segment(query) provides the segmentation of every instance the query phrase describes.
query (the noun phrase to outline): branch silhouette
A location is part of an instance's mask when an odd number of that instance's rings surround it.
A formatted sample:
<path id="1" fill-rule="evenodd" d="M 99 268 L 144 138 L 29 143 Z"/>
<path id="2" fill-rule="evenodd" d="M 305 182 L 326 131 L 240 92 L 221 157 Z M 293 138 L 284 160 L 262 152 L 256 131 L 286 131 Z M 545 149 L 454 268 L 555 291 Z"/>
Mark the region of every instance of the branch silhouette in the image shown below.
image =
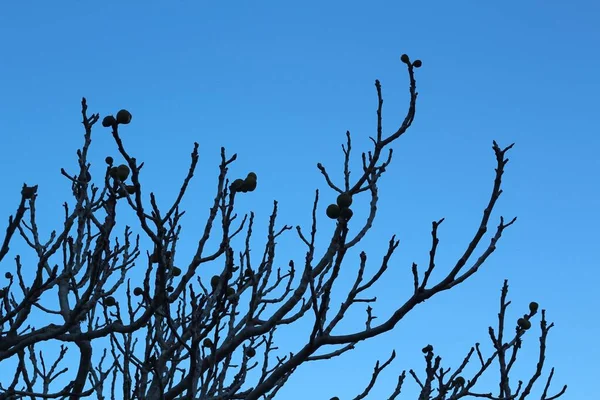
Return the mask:
<path id="1" fill-rule="evenodd" d="M 239 197 L 260 187 L 255 172 L 232 180 L 228 169 L 238 159 L 221 148 L 218 179 L 211 208 L 191 259 L 178 256 L 182 216 L 181 203 L 197 170 L 199 143 L 194 143 L 189 166 L 173 204 L 161 211 L 152 191 L 145 202 L 144 163 L 138 162 L 120 134 L 134 120 L 127 109 L 103 118 L 100 125 L 110 130 L 123 164 L 116 165 L 114 158 L 107 156 L 104 177 L 92 179 L 89 160 L 92 132 L 101 118 L 97 113 L 89 116 L 86 98 L 81 103 L 84 142 L 78 154 L 76 171 L 60 170 L 71 185 L 73 202 L 64 204 L 64 225 L 43 240 L 36 222 L 37 192 L 46 188 L 24 185 L 15 215 L 10 217 L 0 252 L 0 262 L 8 255 L 11 242 L 18 234 L 36 254 L 33 280 L 26 283 L 20 256 L 15 257 L 16 276 L 6 271 L 6 285 L 0 289 L 0 361 L 14 360 L 18 365 L 10 382 L 0 384 L 0 399 L 51 398 L 194 399 L 273 399 L 301 364 L 326 361 L 350 352 L 361 342 L 391 331 L 415 307 L 441 292 L 455 288 L 476 273 L 495 250 L 505 230 L 517 220 L 500 218 L 487 246 L 483 244 L 495 205 L 501 194 L 502 178 L 512 144 L 502 149 L 495 141 L 492 147 L 497 162 L 491 195 L 466 250 L 440 281 L 431 281 L 439 242 L 438 229 L 443 219 L 432 223 L 430 259 L 424 271 L 412 264 L 414 289 L 386 320 L 375 324 L 375 298 L 367 293 L 386 273 L 399 242 L 394 235 L 389 240 L 386 253 L 371 273 L 366 252 L 360 252 L 358 272 L 340 305 L 332 301 L 349 249 L 358 245 L 374 225 L 379 197 L 378 183 L 393 160 L 390 145 L 408 131 L 415 117 L 417 98 L 415 71 L 423 63 L 402 55 L 409 81 L 409 106 L 399 128 L 385 137 L 382 126 L 383 89 L 377 79 L 375 85 L 378 99 L 376 136 L 370 138 L 374 148 L 361 154 L 362 169 L 356 178 L 351 178 L 350 163 L 353 148 L 350 132 L 345 133 L 343 182 L 334 182 L 323 163 L 316 164 L 327 185 L 338 196 L 335 203 L 322 207 L 319 190 L 315 191 L 310 232 L 296 226 L 295 233 L 306 248 L 304 261 L 289 260 L 287 269 L 275 268 L 277 239 L 294 227 L 277 223 L 278 202 L 273 203 L 262 258 L 251 257 L 250 241 L 254 225 L 254 212 L 239 218 L 234 209 Z M 495 351 L 485 359 L 477 343 L 454 372 L 443 368 L 431 345 L 425 346 L 425 378 L 409 370 L 420 389 L 419 399 L 458 399 L 469 396 L 496 399 L 526 399 L 542 373 L 549 326 L 542 309 L 539 359 L 534 375 L 524 384 L 512 385 L 508 378 L 523 340 L 537 314 L 537 302 L 518 322 L 511 340 L 504 342 L 507 284 L 503 286 L 498 330 L 488 329 Z M 278 328 L 305 319 L 313 322 L 306 344 L 282 356 L 276 344 Z M 475 384 L 495 360 L 500 364 L 499 395 L 476 391 Z M 347 332 L 336 329 L 350 309 L 366 302 L 365 329 Z M 130 226 L 118 227 L 117 218 L 125 207 L 133 211 L 141 233 L 151 239 L 151 249 L 141 250 L 139 233 L 135 236 Z M 336 221 L 324 251 L 317 250 L 317 221 L 325 216 Z M 381 372 L 397 357 L 394 351 L 386 361 L 376 363 L 371 378 L 355 399 L 366 399 Z M 369 208 L 364 222 L 353 217 L 353 197 L 369 196 Z M 48 342 L 60 344 L 60 355 L 48 366 L 41 348 Z M 207 279 L 200 267 L 213 261 L 223 265 L 221 272 Z M 107 339 L 111 347 L 102 349 L 101 361 L 95 365 L 91 360 L 99 339 Z M 128 271 L 139 265 L 146 266 L 143 280 L 132 282 Z M 69 351 L 77 351 L 78 365 L 58 368 Z M 476 352 L 480 366 L 467 380 L 466 367 Z M 389 399 L 399 397 L 407 374 L 402 372 Z M 547 380 L 542 399 L 555 399 L 565 393 L 566 385 L 557 395 L 547 395 L 554 369 Z M 232 240 L 245 234 L 244 247 L 236 252 Z M 46 314 L 55 322 L 43 324 L 31 311 Z M 72 380 L 61 389 L 57 383 L 64 375 Z M 42 302 L 49 297 L 56 299 L 56 309 Z M 216 236 L 218 244 L 208 244 Z"/>

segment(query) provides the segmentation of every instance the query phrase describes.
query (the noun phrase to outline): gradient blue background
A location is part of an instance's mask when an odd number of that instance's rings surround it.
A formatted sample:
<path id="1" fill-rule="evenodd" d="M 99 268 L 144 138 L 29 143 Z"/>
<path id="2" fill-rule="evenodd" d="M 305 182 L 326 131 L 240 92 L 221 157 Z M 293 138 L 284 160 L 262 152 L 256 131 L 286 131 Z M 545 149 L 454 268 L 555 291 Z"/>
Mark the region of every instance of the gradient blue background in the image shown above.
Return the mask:
<path id="1" fill-rule="evenodd" d="M 487 328 L 496 325 L 500 291 L 504 278 L 509 278 L 509 318 L 516 320 L 535 299 L 557 325 L 549 334 L 546 367 L 535 392 L 539 394 L 551 366 L 557 367 L 551 393 L 568 384 L 566 399 L 594 398 L 598 368 L 598 243 L 594 232 L 600 222 L 598 195 L 598 123 L 600 7 L 593 1 L 508 1 L 500 2 L 461 1 L 373 2 L 205 2 L 201 1 L 3 2 L 0 8 L 0 165 L 4 172 L 0 209 L 5 219 L 17 209 L 22 183 L 39 184 L 38 223 L 43 236 L 60 227 L 65 199 L 72 203 L 70 183 L 59 174 L 61 166 L 75 172 L 77 150 L 83 143 L 80 109 L 81 96 L 87 96 L 90 111 L 104 116 L 125 107 L 133 113 L 133 122 L 121 131 L 127 150 L 145 164 L 142 177 L 147 202 L 150 189 L 156 193 L 161 207 L 169 206 L 187 169 L 194 140 L 200 142 L 200 164 L 183 206 L 186 211 L 177 262 L 184 265 L 193 253 L 214 194 L 221 145 L 239 158 L 230 170 L 232 179 L 254 170 L 260 179 L 257 191 L 240 198 L 238 213 L 256 211 L 253 245 L 254 264 L 259 263 L 273 200 L 279 200 L 279 226 L 300 224 L 307 233 L 315 188 L 321 190 L 319 230 L 320 251 L 326 244 L 335 224 L 324 216 L 324 208 L 335 199 L 315 166 L 321 161 L 339 183 L 345 130 L 350 130 L 354 140 L 353 174 L 357 175 L 361 152 L 370 149 L 369 135 L 375 135 L 376 77 L 383 83 L 385 133 L 393 132 L 404 117 L 408 98 L 406 69 L 398 58 L 403 52 L 424 61 L 416 76 L 420 95 L 414 125 L 394 146 L 394 161 L 380 183 L 381 203 L 372 231 L 348 257 L 345 274 L 337 288 L 337 301 L 354 278 L 360 249 L 369 253 L 369 270 L 374 272 L 393 233 L 401 240 L 390 269 L 371 293 L 378 296 L 375 312 L 381 322 L 410 295 L 412 262 L 426 266 L 432 221 L 444 217 L 435 279 L 444 275 L 458 258 L 476 230 L 491 189 L 495 162 L 491 146 L 493 138 L 503 147 L 515 142 L 505 174 L 503 193 L 483 244 L 487 245 L 501 215 L 519 220 L 505 234 L 493 256 L 471 280 L 418 306 L 392 332 L 358 345 L 355 351 L 328 362 L 313 362 L 298 369 L 277 398 L 354 398 L 367 384 L 376 359 L 386 360 L 393 348 L 399 356 L 382 374 L 370 398 L 388 398 L 402 369 L 414 369 L 424 377 L 422 347 L 431 342 L 447 368 L 458 366 L 471 345 L 480 341 L 486 355 L 492 351 Z M 104 156 L 118 156 L 111 134 L 97 124 L 90 154 L 95 181 L 105 172 Z M 512 380 L 529 379 L 537 361 L 539 327 L 534 324 L 526 339 Z M 293 230 L 279 240 L 278 263 L 285 269 L 290 258 L 302 263 L 304 247 Z M 282 355 L 298 349 L 308 332 L 282 327 L 277 342 Z M 13 272 L 16 253 L 31 264 L 35 256 L 18 237 L 0 270 Z M 336 333 L 348 333 L 364 327 L 364 305 L 358 305 Z M 497 391 L 497 369 L 495 364 L 478 386 L 480 392 Z M 367 196 L 356 199 L 354 227 L 358 227 L 367 212 Z M 127 222 L 139 231 L 132 214 L 121 207 L 120 236 Z M 415 382 L 407 375 L 403 398 L 415 398 Z M 221 267 L 218 262 L 201 270 L 201 277 L 209 277 Z M 142 278 L 144 260 L 130 275 L 135 282 Z M 56 343 L 38 347 L 50 356 L 56 354 Z M 67 359 L 75 362 L 77 351 L 73 346 Z M 73 379 L 73 366 L 64 380 Z"/>

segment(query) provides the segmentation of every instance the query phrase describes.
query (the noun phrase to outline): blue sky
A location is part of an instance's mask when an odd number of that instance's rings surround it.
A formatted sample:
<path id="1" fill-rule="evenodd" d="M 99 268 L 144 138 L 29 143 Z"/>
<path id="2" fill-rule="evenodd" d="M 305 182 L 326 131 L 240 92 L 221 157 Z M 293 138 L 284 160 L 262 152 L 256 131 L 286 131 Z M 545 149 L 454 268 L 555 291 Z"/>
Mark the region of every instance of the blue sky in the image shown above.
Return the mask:
<path id="1" fill-rule="evenodd" d="M 202 1 L 146 2 L 4 2 L 0 7 L 0 75 L 1 168 L 5 171 L 0 206 L 5 219 L 16 210 L 23 182 L 38 184 L 38 223 L 44 236 L 61 225 L 63 201 L 70 201 L 70 184 L 60 174 L 61 167 L 74 171 L 77 150 L 83 143 L 80 108 L 81 97 L 86 95 L 90 111 L 104 116 L 125 107 L 133 113 L 133 122 L 121 131 L 127 150 L 146 165 L 141 178 L 147 193 L 154 190 L 162 207 L 169 206 L 187 169 L 194 140 L 200 143 L 200 160 L 195 179 L 183 204 L 186 211 L 178 254 L 183 265 L 192 253 L 215 189 L 220 146 L 239 158 L 229 171 L 234 178 L 254 169 L 259 177 L 258 189 L 240 200 L 238 213 L 256 211 L 254 253 L 258 262 L 273 201 L 279 201 L 279 223 L 308 228 L 315 188 L 321 191 L 319 235 L 322 250 L 335 224 L 324 216 L 324 207 L 335 199 L 315 167 L 321 161 L 339 183 L 342 175 L 342 151 L 346 129 L 353 134 L 355 176 L 362 152 L 370 149 L 369 135 L 375 135 L 376 77 L 383 83 L 385 133 L 394 132 L 404 116 L 408 99 L 407 73 L 399 58 L 402 53 L 424 60 L 416 75 L 420 95 L 414 125 L 394 146 L 394 160 L 380 184 L 380 206 L 373 229 L 352 255 L 338 292 L 351 283 L 361 249 L 369 254 L 370 272 L 375 270 L 393 233 L 401 240 L 390 270 L 372 293 L 379 299 L 374 311 L 381 322 L 410 295 L 410 263 L 427 264 L 432 220 L 447 218 L 441 226 L 437 278 L 451 267 L 476 230 L 492 186 L 495 161 L 491 146 L 494 139 L 503 147 L 515 142 L 504 177 L 504 190 L 489 227 L 492 233 L 501 215 L 519 220 L 506 231 L 494 255 L 471 280 L 420 305 L 390 333 L 358 346 L 355 351 L 337 359 L 301 367 L 280 393 L 282 399 L 352 397 L 364 390 L 376 359 L 385 360 L 393 348 L 399 354 L 372 391 L 372 399 L 387 398 L 401 370 L 413 368 L 423 376 L 424 362 L 420 349 L 430 342 L 447 366 L 457 367 L 472 344 L 481 341 L 484 352 L 492 352 L 487 329 L 496 325 L 502 280 L 509 279 L 509 318 L 517 319 L 535 299 L 557 325 L 550 331 L 544 380 L 551 366 L 556 366 L 553 392 L 568 383 L 567 399 L 592 398 L 594 388 L 588 383 L 600 373 L 597 322 L 599 265 L 593 232 L 600 221 L 598 180 L 600 165 L 597 117 L 600 57 L 598 53 L 600 6 L 591 1 L 508 1 L 500 2 L 455 1 L 451 2 L 336 1 L 211 3 Z M 90 158 L 95 180 L 104 172 L 104 157 L 119 155 L 108 131 L 98 126 L 93 130 Z M 537 329 L 528 332 L 514 380 L 529 378 L 537 361 Z M 279 240 L 278 261 L 284 268 L 292 257 L 300 264 L 305 249 L 293 231 Z M 33 263 L 33 252 L 17 237 L 0 269 L 13 271 L 16 254 Z M 296 350 L 306 334 L 281 328 L 278 344 L 283 353 Z M 363 328 L 364 307 L 349 314 L 344 333 Z M 354 226 L 367 214 L 367 198 L 356 198 Z M 496 367 L 481 382 L 480 391 L 496 391 Z M 409 376 L 401 398 L 414 398 L 415 384 Z M 135 219 L 123 209 L 120 232 Z M 216 263 L 199 272 L 205 279 L 220 268 Z M 143 265 L 131 272 L 133 281 L 142 277 Z M 40 346 L 51 355 L 55 348 Z"/>

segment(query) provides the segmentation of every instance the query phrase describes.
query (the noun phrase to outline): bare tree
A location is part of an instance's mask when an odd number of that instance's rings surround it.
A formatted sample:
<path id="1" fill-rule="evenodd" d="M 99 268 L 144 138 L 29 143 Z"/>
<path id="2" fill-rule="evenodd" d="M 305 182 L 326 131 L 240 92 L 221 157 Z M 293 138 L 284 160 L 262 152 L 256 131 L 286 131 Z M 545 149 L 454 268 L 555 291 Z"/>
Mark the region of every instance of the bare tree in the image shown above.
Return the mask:
<path id="1" fill-rule="evenodd" d="M 103 179 L 92 180 L 88 156 L 92 131 L 100 119 L 98 114 L 89 115 L 85 97 L 81 102 L 85 134 L 75 174 L 60 170 L 72 184 L 73 204 L 64 203 L 64 227 L 42 240 L 36 224 L 37 186 L 24 185 L 15 216 L 10 216 L 0 254 L 6 269 L 9 244 L 17 232 L 36 254 L 35 278 L 26 285 L 20 255 L 15 256 L 16 276 L 6 271 L 7 284 L 0 289 L 0 361 L 16 360 L 14 377 L 0 388 L 0 399 L 49 398 L 194 399 L 273 399 L 301 363 L 335 358 L 355 348 L 358 343 L 390 331 L 412 308 L 441 292 L 456 287 L 476 273 L 494 251 L 505 229 L 516 221 L 501 218 L 487 246 L 480 247 L 499 196 L 509 148 L 492 144 L 497 163 L 493 188 L 480 223 L 466 250 L 440 281 L 431 282 L 439 240 L 437 230 L 443 219 L 433 222 L 429 264 L 421 271 L 412 264 L 413 291 L 388 319 L 377 325 L 368 291 L 386 272 L 399 242 L 392 236 L 379 266 L 367 274 L 367 254 L 361 251 L 353 284 L 341 304 L 332 304 L 332 292 L 348 250 L 358 245 L 370 229 L 375 218 L 379 196 L 378 183 L 392 160 L 391 144 L 407 131 L 414 118 L 417 99 L 415 71 L 422 63 L 402 56 L 409 78 L 410 104 L 400 128 L 385 137 L 382 131 L 382 95 L 380 81 L 375 82 L 378 100 L 376 137 L 370 137 L 374 149 L 362 154 L 362 170 L 358 179 L 350 179 L 351 137 L 347 131 L 343 183 L 334 183 L 323 164 L 317 165 L 328 186 L 338 195 L 336 204 L 320 207 L 318 189 L 314 198 L 311 227 L 307 232 L 296 226 L 296 234 L 307 249 L 303 262 L 290 260 L 286 272 L 274 267 L 277 238 L 293 227 L 277 225 L 277 201 L 273 205 L 262 259 L 250 258 L 250 239 L 253 232 L 254 213 L 238 218 L 234 211 L 237 197 L 257 188 L 257 175 L 251 172 L 244 178 L 228 180 L 228 168 L 237 159 L 222 148 L 216 195 L 193 258 L 176 257 L 183 213 L 179 208 L 198 163 L 198 142 L 194 145 L 189 169 L 175 201 L 168 209 L 160 211 L 153 192 L 149 204 L 144 201 L 142 179 L 143 162 L 136 161 L 122 139 L 119 130 L 131 122 L 131 114 L 124 109 L 100 122 L 111 131 L 123 164 L 117 165 L 110 156 Z M 521 380 L 516 386 L 508 379 L 522 342 L 538 309 L 537 303 L 530 303 L 530 311 L 516 322 L 510 340 L 504 337 L 507 285 L 503 283 L 498 330 L 488 329 L 495 350 L 486 358 L 475 344 L 455 371 L 443 369 L 430 344 L 423 349 L 426 365 L 424 378 L 409 370 L 420 388 L 420 399 L 458 399 L 471 396 L 493 399 L 525 399 L 542 372 L 548 326 L 542 309 L 539 361 L 534 374 L 523 387 Z M 276 329 L 304 318 L 313 321 L 308 341 L 298 350 L 279 357 L 276 352 Z M 116 238 L 117 203 L 134 211 L 141 231 L 151 240 L 153 248 L 142 254 L 139 234 L 133 239 L 131 228 L 125 225 L 123 239 Z M 342 334 L 333 332 L 350 308 L 367 302 L 364 330 Z M 475 391 L 476 382 L 496 359 L 500 367 L 499 394 Z M 317 219 L 326 216 L 337 221 L 324 253 L 316 251 Z M 58 366 L 69 349 L 77 352 L 79 362 L 68 386 L 55 388 L 57 378 L 71 371 Z M 356 196 L 370 196 L 370 208 L 366 220 L 352 219 L 352 199 Z M 43 353 L 35 350 L 48 341 L 60 343 L 60 354 L 48 369 Z M 224 265 L 221 273 L 206 281 L 199 277 L 199 266 L 216 260 Z M 386 362 L 377 364 L 365 388 L 355 399 L 366 398 L 381 371 L 396 357 L 394 352 Z M 133 287 L 126 273 L 137 264 L 147 265 L 144 281 Z M 111 347 L 103 349 L 100 363 L 93 365 L 94 340 L 109 338 Z M 34 309 L 57 321 L 43 326 L 31 318 Z M 475 351 L 480 365 L 467 380 L 466 368 Z M 43 293 L 57 299 L 58 310 L 40 304 Z M 245 247 L 236 253 L 231 241 L 245 231 Z M 541 399 L 556 399 L 565 392 L 566 386 L 555 396 L 547 394 L 553 374 L 552 369 Z M 399 396 L 406 374 L 400 375 L 389 399 Z M 208 246 L 209 237 L 221 237 L 219 246 Z M 61 258 L 60 265 L 50 262 Z"/>

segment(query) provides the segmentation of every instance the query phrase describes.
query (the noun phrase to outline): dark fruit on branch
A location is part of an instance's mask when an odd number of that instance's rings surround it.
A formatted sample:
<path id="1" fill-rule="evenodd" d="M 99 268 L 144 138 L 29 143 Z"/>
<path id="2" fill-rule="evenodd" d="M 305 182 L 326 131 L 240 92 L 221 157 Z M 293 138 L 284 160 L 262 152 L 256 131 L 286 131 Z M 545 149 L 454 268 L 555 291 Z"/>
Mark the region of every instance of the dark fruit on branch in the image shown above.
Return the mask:
<path id="1" fill-rule="evenodd" d="M 117 167 L 116 175 L 117 173 L 117 178 L 121 180 L 121 181 L 125 181 L 129 175 L 130 171 L 129 167 L 127 165 L 123 164 L 122 164 Z"/>
<path id="2" fill-rule="evenodd" d="M 245 351 L 246 355 L 250 358 L 255 356 L 256 355 L 256 351 L 254 348 L 250 347 L 249 347 L 245 349 Z"/>
<path id="3" fill-rule="evenodd" d="M 131 195 L 135 194 L 135 186 L 133 185 L 126 185 L 126 191 Z"/>
<path id="4" fill-rule="evenodd" d="M 23 187 L 21 192 L 22 196 L 26 199 L 30 199 L 33 197 L 37 190 L 37 186 L 38 185 L 30 187 L 26 186 Z"/>
<path id="5" fill-rule="evenodd" d="M 7 279 L 11 279 L 13 275 L 9 272 L 6 272 L 5 274 L 5 278 Z"/>
<path id="6" fill-rule="evenodd" d="M 157 253 L 153 253 L 150 257 L 150 262 L 153 263 L 158 263 L 159 261 L 159 255 Z"/>
<path id="7" fill-rule="evenodd" d="M 329 218 L 333 219 L 337 219 L 340 215 L 340 211 L 341 211 L 338 205 L 336 204 L 330 204 L 327 208 L 326 213 Z"/>
<path id="8" fill-rule="evenodd" d="M 531 328 L 531 322 L 528 320 L 524 318 L 519 318 L 517 322 L 520 328 L 521 326 L 521 328 L 526 330 L 530 328 Z"/>
<path id="9" fill-rule="evenodd" d="M 211 279 L 211 287 L 214 289 L 216 289 L 217 285 L 218 285 L 220 280 L 220 276 L 216 275 L 214 275 Z"/>
<path id="10" fill-rule="evenodd" d="M 257 182 L 256 178 L 255 178 L 248 176 L 244 181 L 242 188 L 242 189 L 246 189 L 249 192 L 251 192 L 255 190 L 257 186 Z"/>
<path id="11" fill-rule="evenodd" d="M 114 306 L 116 303 L 116 301 L 114 297 L 110 296 L 105 299 L 104 304 L 108 306 Z"/>
<path id="12" fill-rule="evenodd" d="M 248 172 L 247 178 L 251 178 L 255 180 L 257 179 L 257 177 L 256 173 L 252 172 L 250 172 L 249 174 Z"/>
<path id="13" fill-rule="evenodd" d="M 539 308 L 539 304 L 536 302 L 530 302 L 529 307 L 530 312 L 533 313 L 537 312 L 538 308 Z"/>
<path id="14" fill-rule="evenodd" d="M 131 122 L 132 116 L 130 112 L 124 109 L 121 109 L 117 114 L 116 118 L 116 122 L 120 124 L 128 124 Z"/>
<path id="15" fill-rule="evenodd" d="M 233 182 L 230 186 L 230 190 L 232 193 L 241 191 L 242 187 L 244 186 L 244 182 L 246 182 L 242 179 L 237 179 L 233 181 Z"/>
<path id="16" fill-rule="evenodd" d="M 90 182 L 92 178 L 90 173 L 88 172 L 90 171 L 86 171 L 85 174 L 80 175 L 79 180 L 86 183 Z"/>
<path id="17" fill-rule="evenodd" d="M 136 287 L 133 292 L 135 294 L 133 295 L 139 296 L 143 294 L 144 292 L 142 288 L 138 287 Z"/>
<path id="18" fill-rule="evenodd" d="M 109 171 L 109 176 L 116 179 L 118 175 L 117 170 L 118 172 L 118 168 L 116 167 L 111 167 Z"/>
<path id="19" fill-rule="evenodd" d="M 213 347 L 213 341 L 212 343 L 211 339 L 207 338 L 205 340 L 204 338 L 203 345 L 204 347 L 211 348 Z"/>
<path id="20" fill-rule="evenodd" d="M 102 124 L 103 127 L 110 127 L 114 125 L 117 121 L 112 115 L 108 115 L 110 116 L 107 116 L 103 119 Z"/>
<path id="21" fill-rule="evenodd" d="M 401 57 L 401 61 L 407 64 L 410 62 L 409 57 L 407 54 L 402 54 Z"/>
<path id="22" fill-rule="evenodd" d="M 341 208 L 345 208 L 349 207 L 352 203 L 352 197 L 350 194 L 346 193 L 341 193 L 337 198 L 337 205 Z"/>
<path id="23" fill-rule="evenodd" d="M 463 377 L 459 376 L 457 377 L 456 377 L 453 383 L 453 386 L 464 386 L 465 382 L 465 379 Z"/>
<path id="24" fill-rule="evenodd" d="M 353 215 L 353 211 L 349 208 L 345 208 L 340 211 L 340 217 L 344 219 L 345 220 L 349 220 L 351 219 Z"/>
<path id="25" fill-rule="evenodd" d="M 227 297 L 233 296 L 236 292 L 234 288 L 232 287 L 227 287 L 226 293 Z"/>
<path id="26" fill-rule="evenodd" d="M 416 68 L 420 68 L 422 65 L 422 61 L 420 60 L 416 60 L 413 62 L 413 66 Z"/>
<path id="27" fill-rule="evenodd" d="M 180 268 L 175 266 L 173 268 L 173 275 L 176 276 L 177 276 L 181 275 L 181 271 L 182 272 Z"/>
<path id="28" fill-rule="evenodd" d="M 339 400 L 339 397 L 335 396 L 336 397 L 333 397 L 329 400 Z"/>
<path id="29" fill-rule="evenodd" d="M 171 285 L 167 287 L 167 291 L 170 292 L 172 292 L 174 290 L 173 285 L 172 287 Z"/>
<path id="30" fill-rule="evenodd" d="M 433 351 L 433 346 L 429 344 L 430 345 L 428 345 L 422 349 L 423 354 L 424 353 L 427 353 L 431 351 Z"/>
<path id="31" fill-rule="evenodd" d="M 105 159 L 105 161 L 108 165 L 112 165 L 114 161 L 114 160 L 111 156 L 107 156 Z"/>

